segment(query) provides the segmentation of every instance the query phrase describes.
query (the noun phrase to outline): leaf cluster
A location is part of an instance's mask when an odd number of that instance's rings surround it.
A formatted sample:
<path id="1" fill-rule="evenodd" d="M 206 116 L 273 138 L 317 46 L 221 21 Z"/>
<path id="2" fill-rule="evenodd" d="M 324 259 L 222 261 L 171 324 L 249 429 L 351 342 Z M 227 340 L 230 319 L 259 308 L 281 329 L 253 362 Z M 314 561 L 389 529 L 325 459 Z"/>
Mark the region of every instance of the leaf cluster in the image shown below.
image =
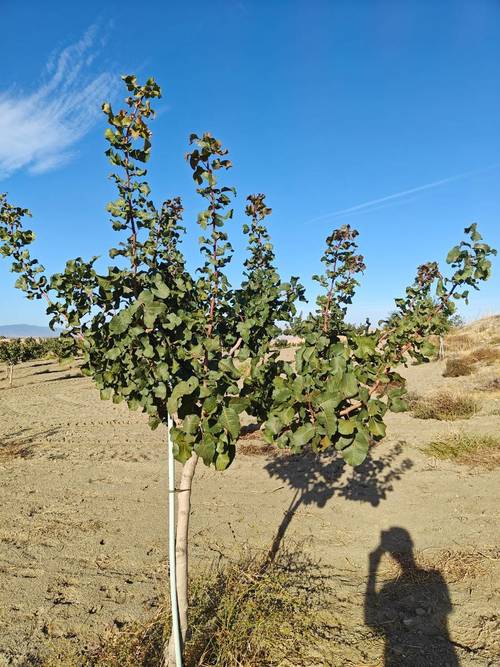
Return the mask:
<path id="1" fill-rule="evenodd" d="M 303 342 L 298 348 L 293 362 L 284 364 L 281 374 L 274 379 L 270 416 L 265 424 L 264 433 L 267 441 L 300 453 L 306 446 L 320 452 L 333 445 L 349 464 L 358 465 L 366 457 L 370 444 L 385 436 L 384 414 L 389 410 L 396 412 L 406 410 L 404 379 L 394 369 L 409 360 L 426 361 L 436 352 L 428 340 L 430 335 L 443 332 L 447 318 L 455 311 L 455 300 L 468 298 L 467 286 L 478 288 L 480 281 L 489 278 L 491 267 L 490 256 L 497 253 L 481 240 L 476 224 L 464 229 L 471 241 L 464 241 L 448 254 L 447 261 L 454 269 L 449 277 L 443 276 L 436 261 L 419 266 L 415 280 L 407 289 L 404 297 L 396 299 L 397 309 L 387 327 L 370 332 L 369 327 L 360 331 L 345 325 L 343 304 L 349 303 L 357 282 L 353 275 L 365 268 L 362 257 L 356 254 L 355 235 L 347 226 L 327 238 L 327 250 L 322 258 L 327 267 L 324 275 L 315 277 L 326 292 L 317 299 L 317 309 L 302 325 Z"/>
<path id="2" fill-rule="evenodd" d="M 93 378 L 103 398 L 146 412 L 152 429 L 173 417 L 172 435 L 177 459 L 183 463 L 195 452 L 208 464 L 222 471 L 234 458 L 244 411 L 264 423 L 265 439 L 298 452 L 307 446 L 319 451 L 333 446 L 354 466 L 364 459 L 371 441 L 385 436 L 384 415 L 387 410 L 405 410 L 403 379 L 392 369 L 407 357 L 426 358 L 430 352 L 425 337 L 439 329 L 437 312 L 453 313 L 453 299 L 468 297 L 467 287 L 475 288 L 490 275 L 492 250 L 481 239 L 474 224 L 466 230 L 472 239 L 457 246 L 447 255 L 454 274 L 444 279 L 434 261 L 419 268 L 415 282 L 396 303 L 398 310 L 392 326 L 381 331 L 357 330 L 345 324 L 345 313 L 365 267 L 363 257 L 357 253 L 357 231 L 346 224 L 326 238 L 323 275 L 314 276 L 325 292 L 318 298 L 316 312 L 300 324 L 303 343 L 298 347 L 293 364 L 282 361 L 271 343 L 280 330 L 277 324 L 294 322 L 297 301 L 304 299 L 304 290 L 296 276 L 284 283 L 277 272 L 273 247 L 265 223 L 271 211 L 262 193 L 248 196 L 243 231 L 248 236 L 248 251 L 242 284 L 233 288 L 226 273 L 233 254 L 227 230 L 235 218 L 232 203 L 237 191 L 224 180 L 232 165 L 226 147 L 208 133 L 190 136 L 191 149 L 186 156 L 203 208 L 196 219 L 202 231 L 199 240 L 202 264 L 194 275 L 187 270 L 181 245 L 184 234 L 182 200 L 173 196 L 156 207 L 146 178 L 152 140 L 153 103 L 162 93 L 153 78 L 140 85 L 132 75 L 123 78 L 128 93 L 124 108 L 116 113 L 108 102 L 102 106 L 108 122 L 106 155 L 117 172 L 110 175 L 118 195 L 108 206 L 112 227 L 121 240 L 109 250 L 110 266 L 100 271 L 98 257 L 69 259 L 63 271 L 47 278 L 43 266 L 29 254 L 34 234 L 23 226 L 29 211 L 11 205 L 4 194 L 0 196 L 0 250 L 19 277 L 16 284 L 29 298 L 46 299 L 51 326 L 62 325 L 65 329 L 64 343 L 78 349 L 83 358 L 82 372 Z"/>

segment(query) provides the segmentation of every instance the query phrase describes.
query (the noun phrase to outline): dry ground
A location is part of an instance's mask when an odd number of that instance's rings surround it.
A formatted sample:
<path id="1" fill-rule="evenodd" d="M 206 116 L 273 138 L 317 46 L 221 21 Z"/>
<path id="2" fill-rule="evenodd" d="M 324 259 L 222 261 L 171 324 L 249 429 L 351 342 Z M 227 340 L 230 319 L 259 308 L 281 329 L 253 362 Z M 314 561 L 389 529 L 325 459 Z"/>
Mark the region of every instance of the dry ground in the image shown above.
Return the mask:
<path id="1" fill-rule="evenodd" d="M 500 392 L 479 389 L 499 375 L 497 365 L 479 366 L 466 378 L 442 378 L 443 361 L 405 369 L 410 390 L 422 394 L 444 389 L 472 392 L 481 399 L 481 410 L 471 419 L 452 422 L 414 419 L 409 413 L 388 416 L 388 437 L 374 449 L 372 460 L 353 471 L 334 459 L 320 465 L 316 459 L 241 454 L 228 472 L 218 473 L 200 466 L 196 479 L 191 533 L 193 546 L 192 567 L 198 569 L 221 554 L 230 555 L 243 543 L 267 550 L 281 527 L 285 541 L 296 543 L 322 563 L 331 576 L 334 592 L 327 614 L 337 633 L 321 665 L 368 667 L 405 664 L 405 648 L 439 604 L 451 638 L 413 664 L 444 666 L 448 646 L 463 666 L 487 667 L 500 664 L 499 589 L 499 514 L 497 495 L 500 468 L 463 466 L 430 458 L 421 451 L 436 436 L 459 430 L 496 436 L 500 433 Z M 90 642 L 109 625 L 119 626 L 152 613 L 166 590 L 166 459 L 164 431 L 150 432 L 142 415 L 101 400 L 89 381 L 53 362 L 38 362 L 18 368 L 13 390 L 0 380 L 0 665 L 25 665 L 31 656 L 57 644 Z M 382 558 L 378 573 L 379 607 L 388 599 L 400 630 L 392 637 L 402 662 L 384 662 L 384 633 L 365 625 L 364 608 L 373 622 L 373 609 L 366 596 L 369 554 L 380 544 L 382 532 L 397 527 L 390 535 L 401 538 L 401 551 L 408 547 L 405 536 L 410 535 L 420 568 L 432 583 L 411 588 L 387 553 Z"/>

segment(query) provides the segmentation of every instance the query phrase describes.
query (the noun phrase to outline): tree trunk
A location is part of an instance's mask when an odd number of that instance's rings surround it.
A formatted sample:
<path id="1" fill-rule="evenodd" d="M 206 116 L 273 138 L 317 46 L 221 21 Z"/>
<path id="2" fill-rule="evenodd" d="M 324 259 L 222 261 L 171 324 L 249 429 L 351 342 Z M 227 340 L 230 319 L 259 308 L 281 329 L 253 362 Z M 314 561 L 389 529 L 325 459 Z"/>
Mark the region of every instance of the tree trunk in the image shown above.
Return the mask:
<path id="1" fill-rule="evenodd" d="M 441 334 L 439 337 L 439 352 L 438 356 L 439 360 L 444 360 L 445 358 L 445 349 L 444 338 Z"/>
<path id="2" fill-rule="evenodd" d="M 184 464 L 177 496 L 178 501 L 177 512 L 176 551 L 177 585 L 177 590 L 179 617 L 181 636 L 181 645 L 184 646 L 187 634 L 188 626 L 188 557 L 189 535 L 189 523 L 191 503 L 191 492 L 192 482 L 199 456 L 193 452 L 189 460 Z M 164 655 L 165 662 L 168 667 L 176 667 L 174 643 L 172 634 Z"/>
<path id="3" fill-rule="evenodd" d="M 14 367 L 15 366 L 11 365 L 9 367 L 9 387 L 12 388 L 13 384 L 13 373 Z"/>

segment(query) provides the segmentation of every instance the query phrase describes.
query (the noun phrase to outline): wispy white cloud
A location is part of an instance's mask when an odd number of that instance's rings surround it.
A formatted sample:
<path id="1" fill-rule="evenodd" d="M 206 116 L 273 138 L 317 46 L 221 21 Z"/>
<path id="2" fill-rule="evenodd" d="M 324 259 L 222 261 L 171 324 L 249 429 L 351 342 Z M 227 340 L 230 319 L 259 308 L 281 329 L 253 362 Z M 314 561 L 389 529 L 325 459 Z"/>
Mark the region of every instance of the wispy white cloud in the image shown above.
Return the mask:
<path id="1" fill-rule="evenodd" d="M 68 162 L 75 154 L 74 147 L 91 128 L 100 114 L 100 103 L 111 96 L 115 87 L 116 78 L 109 72 L 92 73 L 90 69 L 100 49 L 97 43 L 97 28 L 93 25 L 79 41 L 52 55 L 43 72 L 43 83 L 36 89 L 29 92 L 20 91 L 14 87 L 0 94 L 0 178 L 4 178 L 23 168 L 35 174 L 47 172 Z"/>
<path id="2" fill-rule="evenodd" d="M 349 216 L 358 213 L 373 211 L 383 208 L 386 203 L 403 199 L 420 192 L 431 189 L 456 181 L 468 178 L 500 167 L 498 163 L 480 169 L 466 172 L 453 176 L 438 180 L 382 197 L 370 200 L 360 204 L 346 208 L 337 210 L 308 220 L 307 223 L 340 217 Z"/>

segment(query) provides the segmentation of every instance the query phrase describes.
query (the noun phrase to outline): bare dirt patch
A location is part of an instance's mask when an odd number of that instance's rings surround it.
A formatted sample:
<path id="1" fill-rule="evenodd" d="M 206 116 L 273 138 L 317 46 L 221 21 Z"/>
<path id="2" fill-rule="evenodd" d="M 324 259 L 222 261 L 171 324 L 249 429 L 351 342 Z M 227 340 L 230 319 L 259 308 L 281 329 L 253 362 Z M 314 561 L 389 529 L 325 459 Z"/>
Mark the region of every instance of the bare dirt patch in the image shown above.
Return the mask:
<path id="1" fill-rule="evenodd" d="M 352 471 L 335 457 L 275 456 L 264 450 L 257 437 L 244 439 L 235 464 L 223 474 L 201 467 L 196 475 L 192 518 L 193 570 L 197 572 L 219 560 L 234 558 L 244 544 L 263 553 L 290 543 L 300 544 L 304 554 L 321 563 L 332 592 L 325 608 L 334 636 L 315 665 L 381 667 L 388 649 L 401 656 L 402 664 L 437 665 L 451 644 L 462 665 L 494 666 L 500 646 L 498 617 L 499 567 L 494 545 L 498 543 L 498 506 L 492 490 L 499 485 L 500 470 L 471 468 L 428 457 L 422 450 L 432 440 L 450 433 L 450 424 L 435 419 L 416 420 L 408 413 L 397 413 L 388 417 L 388 435 L 364 465 Z M 126 407 L 101 401 L 89 380 L 79 377 L 76 369 L 65 370 L 54 364 L 45 367 L 46 373 L 35 375 L 42 368 L 26 366 L 18 370 L 12 391 L 0 384 L 0 665 L 28 665 L 28 658 L 60 647 L 81 648 L 105 633 L 153 618 L 166 593 L 166 459 L 164 430 L 150 431 L 142 415 L 128 411 Z M 399 573 L 386 570 L 399 551 L 383 538 L 397 527 L 410 537 L 418 568 L 438 572 L 432 580 L 444 604 L 432 607 L 433 593 L 426 607 L 404 595 Z M 442 378 L 443 362 L 405 368 L 410 389 L 421 395 L 435 391 L 472 391 L 481 379 L 480 372 L 467 378 Z M 397 630 L 392 634 L 385 633 L 377 611 L 367 612 L 370 554 L 383 553 L 374 579 L 376 599 Z M 480 413 L 460 424 L 465 433 L 492 435 L 500 431 L 500 415 Z M 413 664 L 404 653 L 408 632 L 414 638 L 431 623 L 443 622 L 441 634 L 431 634 L 431 644 L 419 645 Z M 485 554 L 478 567 L 463 555 L 473 553 Z M 466 566 L 457 577 L 457 553 Z M 420 553 L 434 560 L 421 562 Z M 454 571 L 447 563 L 453 557 Z"/>

